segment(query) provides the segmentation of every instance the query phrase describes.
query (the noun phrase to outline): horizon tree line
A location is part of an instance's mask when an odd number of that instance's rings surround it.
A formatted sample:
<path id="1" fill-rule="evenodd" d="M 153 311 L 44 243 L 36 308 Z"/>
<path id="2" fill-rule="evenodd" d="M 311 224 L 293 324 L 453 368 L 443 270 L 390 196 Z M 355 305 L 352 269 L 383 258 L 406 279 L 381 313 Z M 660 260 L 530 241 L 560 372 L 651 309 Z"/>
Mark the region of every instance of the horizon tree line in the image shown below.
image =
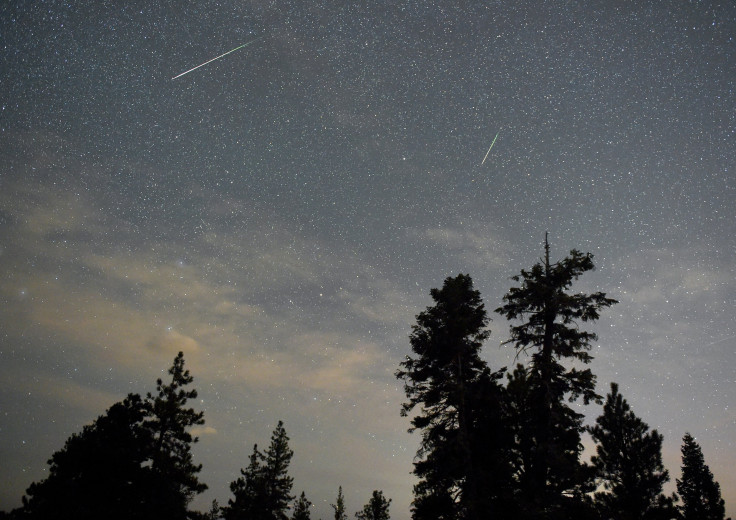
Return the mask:
<path id="1" fill-rule="evenodd" d="M 614 382 L 594 426 L 583 425 L 584 416 L 569 405 L 574 402 L 603 404 L 603 399 L 595 390 L 596 377 L 587 366 L 593 359 L 590 351 L 597 334 L 584 330 L 584 324 L 598 320 L 601 312 L 618 302 L 602 293 L 574 293 L 569 289 L 584 273 L 593 270 L 593 255 L 575 250 L 558 262 L 550 261 L 550 246 L 545 235 L 544 256 L 530 268 L 511 278 L 517 285 L 508 290 L 496 312 L 511 322 L 509 344 L 516 350 L 516 358 L 526 356 L 528 362 L 508 371 L 506 367 L 493 370 L 479 355 L 491 321 L 469 274 L 446 278 L 442 288 L 429 291 L 434 304 L 418 314 L 410 338 L 412 353 L 401 363 L 395 377 L 403 381 L 407 400 L 400 409 L 403 416 L 412 415 L 410 432 L 421 432 L 413 473 L 417 478 L 411 510 L 413 520 L 478 520 L 488 518 L 534 520 L 590 519 L 595 520 L 677 520 L 724 519 L 725 510 L 719 487 L 704 462 L 700 448 L 689 434 L 684 436 L 682 478 L 676 482 L 682 505 L 677 505 L 678 495 L 666 496 L 661 489 L 670 477 L 661 460 L 662 436 L 635 415 Z M 582 435 L 587 432 L 596 443 L 596 453 L 588 464 L 582 460 Z"/>
<path id="2" fill-rule="evenodd" d="M 22 499 L 22 506 L 9 512 L 0 512 L 0 519 L 27 520 L 89 520 L 102 518 L 116 520 L 144 519 L 159 520 L 311 520 L 311 504 L 303 490 L 298 498 L 292 495 L 293 479 L 287 473 L 293 453 L 288 444 L 289 438 L 281 420 L 274 429 L 268 449 L 261 451 L 255 443 L 246 468 L 240 470 L 241 475 L 229 484 L 232 496 L 222 508 L 215 499 L 206 513 L 190 510 L 189 506 L 193 498 L 207 489 L 207 485 L 199 481 L 198 474 L 203 466 L 194 464 L 191 449 L 199 440 L 186 430 L 204 424 L 204 413 L 187 406 L 187 402 L 198 395 L 196 389 L 186 389 L 194 380 L 185 366 L 183 353 L 179 352 L 168 372 L 172 379 L 165 383 L 158 378 L 155 394 L 147 393 L 145 398 L 131 393 L 122 402 L 116 403 L 78 434 L 73 434 L 49 460 L 49 476 L 42 481 L 31 483 Z M 389 520 L 390 499 L 384 498 L 382 490 L 374 490 L 370 499 L 354 516 L 360 520 Z M 346 519 L 344 500 L 340 486 L 335 519 Z"/>
<path id="3" fill-rule="evenodd" d="M 591 346 L 598 336 L 581 328 L 584 323 L 598 321 L 601 312 L 618 302 L 602 293 L 570 293 L 571 285 L 594 267 L 591 254 L 573 250 L 561 261 L 552 262 L 546 236 L 543 259 L 511 278 L 518 285 L 508 290 L 496 312 L 513 323 L 507 343 L 529 362 L 492 370 L 480 356 L 490 320 L 480 295 L 468 273 L 446 278 L 441 289 L 430 290 L 434 305 L 417 314 L 409 339 L 413 355 L 401 362 L 395 376 L 403 381 L 407 400 L 399 410 L 404 417 L 412 414 L 410 432 L 420 431 L 420 441 L 412 472 L 417 479 L 411 510 L 413 520 L 470 520 L 493 519 L 550 520 L 565 519 L 724 520 L 725 504 L 696 440 L 687 432 L 682 441 L 682 478 L 677 480 L 677 494 L 666 496 L 662 490 L 669 477 L 660 457 L 663 437 L 635 415 L 613 381 L 605 400 L 595 391 L 596 377 L 586 365 L 592 363 Z M 282 420 L 278 423 L 264 452 L 255 443 L 247 465 L 230 485 L 231 499 L 221 508 L 215 499 L 207 513 L 189 510 L 192 499 L 208 488 L 198 477 L 203 466 L 193 463 L 192 446 L 199 441 L 188 430 L 204 423 L 204 412 L 186 406 L 189 399 L 197 398 L 197 390 L 188 388 L 193 381 L 180 351 L 168 372 L 172 378 L 165 383 L 158 378 L 155 394 L 130 394 L 65 442 L 65 446 L 50 457 L 48 478 L 30 485 L 19 508 L 0 515 L 0 519 L 109 519 L 234 520 L 310 520 L 312 503 L 303 492 L 296 498 L 288 468 L 293 455 Z M 389 520 L 389 499 L 376 489 L 367 504 L 354 515 L 359 520 Z M 569 406 L 574 402 L 604 404 L 594 426 L 583 425 L 583 415 Z M 582 435 L 586 433 L 596 442 L 596 453 L 587 464 L 582 459 Z M 348 520 L 341 485 L 333 508 L 335 520 Z"/>

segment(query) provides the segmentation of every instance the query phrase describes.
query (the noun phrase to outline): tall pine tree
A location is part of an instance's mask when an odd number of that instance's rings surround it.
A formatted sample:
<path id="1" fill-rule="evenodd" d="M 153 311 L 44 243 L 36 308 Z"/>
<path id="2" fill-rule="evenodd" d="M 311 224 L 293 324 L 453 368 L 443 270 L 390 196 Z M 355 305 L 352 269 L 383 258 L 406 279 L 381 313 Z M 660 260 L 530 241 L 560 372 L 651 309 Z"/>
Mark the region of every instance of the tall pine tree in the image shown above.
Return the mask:
<path id="1" fill-rule="evenodd" d="M 270 445 L 265 454 L 265 473 L 267 496 L 266 506 L 270 517 L 274 520 L 286 520 L 290 502 L 294 497 L 290 494 L 293 484 L 293 478 L 288 475 L 288 469 L 293 453 L 288 444 L 289 439 L 283 426 L 283 422 L 279 421 L 272 434 Z"/>
<path id="2" fill-rule="evenodd" d="M 710 469 L 705 463 L 701 448 L 694 438 L 687 432 L 683 438 L 683 444 L 681 449 L 682 457 L 682 476 L 677 481 L 677 489 L 683 502 L 680 508 L 683 520 L 723 520 L 725 513 L 725 505 L 721 495 L 719 484 L 715 481 Z"/>
<path id="3" fill-rule="evenodd" d="M 661 450 L 663 437 L 655 430 L 650 431 L 647 425 L 631 411 L 629 404 L 620 394 L 616 383 L 612 383 L 601 415 L 589 430 L 593 438 L 597 442 L 596 453 L 591 460 L 598 481 L 605 490 L 595 493 L 595 501 L 602 517 L 617 520 L 666 520 L 675 517 L 674 497 L 662 495 L 663 484 L 669 481 L 669 476 L 663 465 Z"/>
<path id="4" fill-rule="evenodd" d="M 476 388 L 495 384 L 498 374 L 492 376 L 486 364 L 479 356 L 480 349 L 490 333 L 486 328 L 488 320 L 479 292 L 474 289 L 470 275 L 461 275 L 445 279 L 442 289 L 432 289 L 430 294 L 436 304 L 417 315 L 417 324 L 413 326 L 410 341 L 414 357 L 407 356 L 396 376 L 403 380 L 408 402 L 403 404 L 401 412 L 405 417 L 417 406 L 420 412 L 411 419 L 412 431 L 422 429 L 422 437 L 413 473 L 420 479 L 415 487 L 412 509 L 414 519 L 461 518 L 475 520 L 483 516 L 479 510 L 481 487 L 479 480 L 480 469 L 472 453 L 475 420 L 471 413 Z"/>
<path id="5" fill-rule="evenodd" d="M 518 414 L 525 427 L 517 429 L 517 473 L 519 489 L 518 501 L 528 518 L 552 518 L 565 517 L 582 507 L 587 477 L 579 460 L 582 450 L 581 437 L 583 416 L 565 403 L 582 397 L 584 404 L 601 399 L 595 391 L 595 377 L 589 369 L 566 368 L 564 361 L 586 364 L 593 360 L 589 352 L 596 334 L 579 329 L 579 322 L 597 321 L 600 310 L 617 303 L 601 292 L 590 294 L 569 294 L 570 287 L 582 274 L 593 269 L 592 255 L 572 250 L 567 258 L 555 263 L 550 263 L 549 244 L 545 237 L 545 256 L 541 262 L 513 277 L 521 286 L 511 288 L 503 298 L 505 304 L 495 310 L 511 321 L 523 321 L 510 329 L 511 337 L 506 343 L 513 344 L 518 354 L 527 353 L 531 358 L 526 374 L 518 374 L 516 387 L 522 382 L 528 386 L 528 396 Z"/>
<path id="6" fill-rule="evenodd" d="M 203 466 L 194 464 L 191 449 L 198 439 L 190 434 L 188 430 L 192 426 L 204 424 L 203 413 L 186 406 L 189 399 L 197 399 L 197 389 L 185 389 L 194 379 L 186 369 L 183 353 L 179 352 L 168 372 L 171 376 L 171 380 L 165 384 L 161 379 L 157 380 L 156 396 L 148 392 L 145 403 L 147 418 L 144 422 L 144 428 L 148 430 L 153 440 L 152 459 L 152 470 L 155 475 L 152 498 L 156 514 L 173 520 L 186 518 L 188 504 L 195 495 L 207 490 L 206 484 L 199 482 L 197 475 Z"/>
<path id="7" fill-rule="evenodd" d="M 334 511 L 334 516 L 335 520 L 347 520 L 347 516 L 345 504 L 341 486 L 339 486 L 338 495 L 336 500 L 336 504 L 330 504 Z"/>
<path id="8" fill-rule="evenodd" d="M 293 453 L 288 444 L 289 439 L 283 426 L 283 422 L 279 421 L 272 434 L 270 446 L 263 454 L 255 444 L 246 469 L 241 469 L 241 476 L 229 485 L 234 496 L 223 509 L 223 517 L 227 520 L 286 520 L 290 501 L 294 498 L 291 494 L 293 478 L 288 475 L 288 469 Z"/>

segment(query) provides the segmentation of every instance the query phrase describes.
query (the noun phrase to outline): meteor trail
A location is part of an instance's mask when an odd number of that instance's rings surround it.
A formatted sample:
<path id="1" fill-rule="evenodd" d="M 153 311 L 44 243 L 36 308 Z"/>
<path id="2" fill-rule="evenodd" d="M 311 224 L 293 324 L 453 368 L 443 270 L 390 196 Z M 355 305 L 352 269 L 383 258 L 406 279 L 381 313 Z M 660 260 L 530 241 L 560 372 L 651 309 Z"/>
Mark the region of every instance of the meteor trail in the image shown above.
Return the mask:
<path id="1" fill-rule="evenodd" d="M 494 139 L 489 148 L 481 164 L 482 165 L 483 165 L 489 154 L 496 141 L 497 138 L 500 132 L 499 130 L 494 138 Z"/>
<path id="2" fill-rule="evenodd" d="M 261 36 L 243 44 L 231 50 L 220 55 L 201 64 L 178 75 L 171 78 L 173 80 L 178 78 L 201 67 L 221 58 L 246 46 L 262 38 Z"/>

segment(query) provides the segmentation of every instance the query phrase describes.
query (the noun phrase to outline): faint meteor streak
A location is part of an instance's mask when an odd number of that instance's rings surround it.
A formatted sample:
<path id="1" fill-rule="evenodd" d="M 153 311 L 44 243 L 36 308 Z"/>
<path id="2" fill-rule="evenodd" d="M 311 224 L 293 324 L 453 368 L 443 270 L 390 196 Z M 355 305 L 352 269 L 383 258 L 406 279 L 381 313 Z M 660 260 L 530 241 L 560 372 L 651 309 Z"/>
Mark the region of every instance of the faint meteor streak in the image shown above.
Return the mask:
<path id="1" fill-rule="evenodd" d="M 706 348 L 726 341 L 731 339 L 736 338 L 736 335 L 731 335 L 720 339 L 708 344 L 702 348 Z"/>
<path id="2" fill-rule="evenodd" d="M 258 40 L 262 39 L 262 36 L 261 36 L 243 44 L 231 50 L 220 55 L 201 64 L 178 75 L 171 78 L 173 80 L 178 78 L 201 67 L 221 58 L 246 46 Z"/>
<path id="3" fill-rule="evenodd" d="M 489 148 L 481 164 L 482 165 L 483 165 L 489 154 L 495 143 L 500 131 L 499 131 L 494 138 L 494 139 Z"/>

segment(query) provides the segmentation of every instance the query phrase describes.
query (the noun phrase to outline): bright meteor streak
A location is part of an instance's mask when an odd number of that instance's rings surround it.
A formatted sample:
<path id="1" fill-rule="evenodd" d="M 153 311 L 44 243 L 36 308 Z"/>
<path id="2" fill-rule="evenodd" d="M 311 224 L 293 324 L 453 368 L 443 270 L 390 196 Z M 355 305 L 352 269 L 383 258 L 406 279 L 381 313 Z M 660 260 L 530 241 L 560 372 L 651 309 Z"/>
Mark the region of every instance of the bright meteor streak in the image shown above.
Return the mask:
<path id="1" fill-rule="evenodd" d="M 494 138 L 494 139 L 489 148 L 481 164 L 482 165 L 483 165 L 489 154 L 495 143 L 500 131 L 499 131 Z"/>
<path id="2" fill-rule="evenodd" d="M 246 46 L 262 38 L 263 37 L 258 37 L 229 51 L 222 54 L 201 64 L 178 75 L 171 78 L 172 80 L 180 77 L 201 67 L 221 58 Z"/>

